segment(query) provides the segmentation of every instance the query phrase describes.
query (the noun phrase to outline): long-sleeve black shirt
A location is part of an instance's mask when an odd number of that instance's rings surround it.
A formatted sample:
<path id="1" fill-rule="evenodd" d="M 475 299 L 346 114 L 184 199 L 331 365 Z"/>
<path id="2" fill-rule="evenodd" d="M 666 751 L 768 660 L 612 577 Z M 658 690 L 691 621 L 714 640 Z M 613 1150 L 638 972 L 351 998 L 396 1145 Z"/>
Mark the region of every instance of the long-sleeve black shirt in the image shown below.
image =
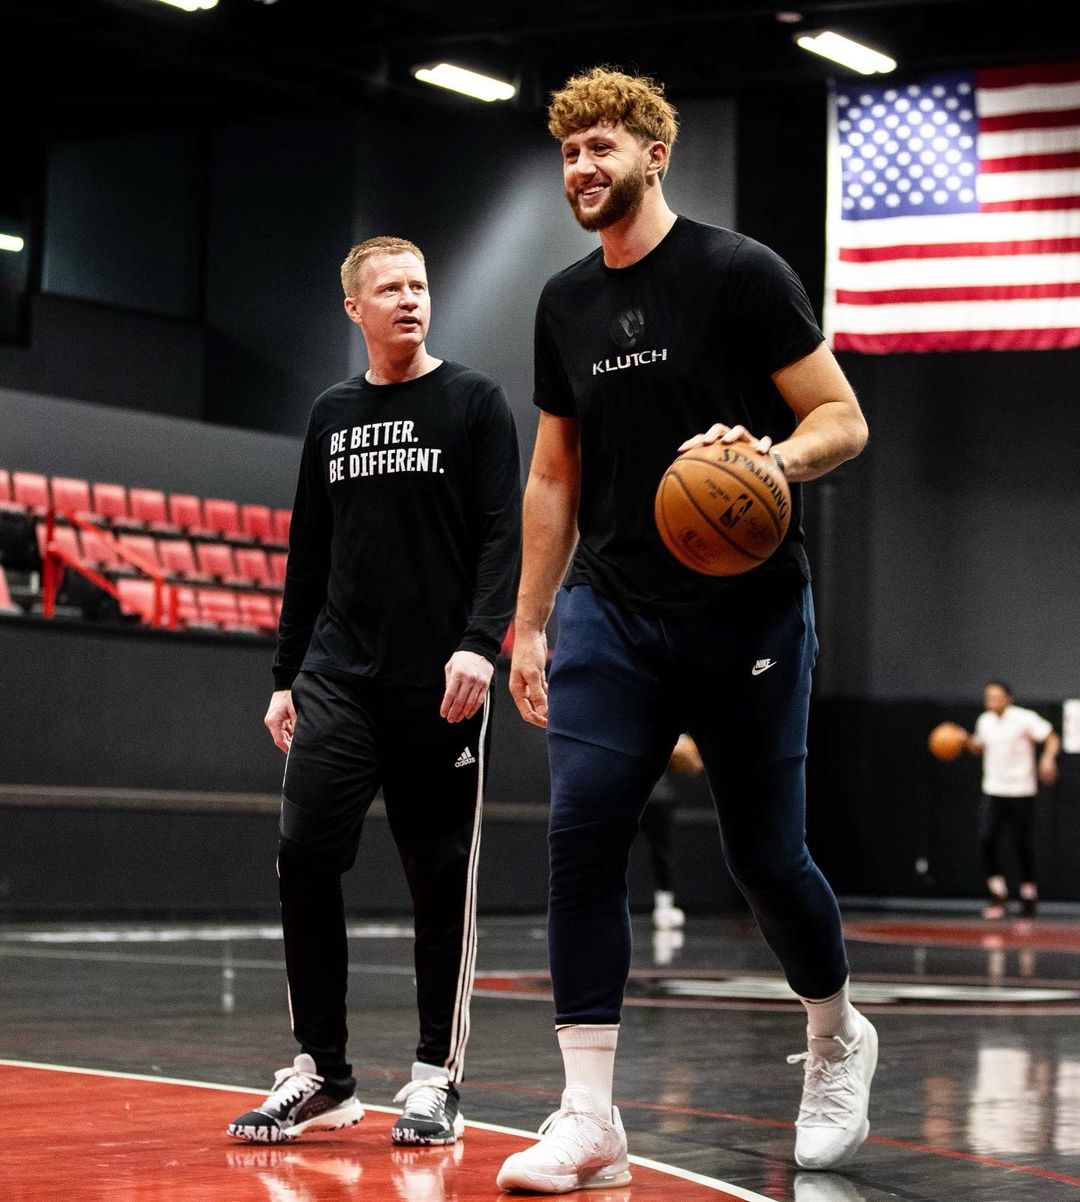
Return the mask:
<path id="1" fill-rule="evenodd" d="M 480 373 L 447 360 L 431 372 L 400 384 L 372 385 L 361 376 L 331 387 L 315 401 L 305 439 L 294 506 L 277 653 L 273 670 L 276 689 L 289 688 L 301 668 L 336 677 L 366 677 L 397 687 L 441 684 L 445 662 L 458 648 L 476 652 L 494 662 L 511 616 L 520 556 L 520 479 L 518 447 L 512 414 L 499 384 Z"/>

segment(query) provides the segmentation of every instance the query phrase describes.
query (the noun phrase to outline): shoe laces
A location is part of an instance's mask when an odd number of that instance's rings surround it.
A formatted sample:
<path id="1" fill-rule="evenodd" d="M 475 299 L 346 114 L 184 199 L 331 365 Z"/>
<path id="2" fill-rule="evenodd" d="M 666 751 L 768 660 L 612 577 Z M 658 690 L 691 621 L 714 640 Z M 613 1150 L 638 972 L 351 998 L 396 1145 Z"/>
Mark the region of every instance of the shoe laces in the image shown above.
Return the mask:
<path id="1" fill-rule="evenodd" d="M 409 1081 L 395 1096 L 394 1101 L 404 1103 L 404 1113 L 409 1116 L 430 1119 L 437 1118 L 445 1106 L 450 1083 L 448 1077 L 437 1077 L 429 1079 Z"/>
<path id="2" fill-rule="evenodd" d="M 602 1120 L 592 1112 L 576 1108 L 572 1099 L 552 1114 L 540 1125 L 539 1133 L 543 1138 L 545 1149 L 555 1155 L 563 1163 L 572 1164 L 596 1153 L 598 1142 L 598 1128 L 602 1129 Z"/>
<path id="3" fill-rule="evenodd" d="M 274 1085 L 266 1102 L 287 1107 L 308 1097 L 322 1086 L 324 1078 L 315 1074 L 310 1074 L 292 1065 L 275 1072 Z"/>
<path id="4" fill-rule="evenodd" d="M 858 1035 L 849 1042 L 836 1035 L 820 1042 L 835 1042 L 843 1049 L 842 1054 L 832 1058 L 821 1055 L 811 1048 L 801 1053 L 787 1056 L 787 1064 L 803 1063 L 805 1067 L 804 1088 L 798 1119 L 798 1126 L 846 1126 L 852 1112 L 858 1105 L 859 1099 L 852 1059 L 860 1044 Z"/>

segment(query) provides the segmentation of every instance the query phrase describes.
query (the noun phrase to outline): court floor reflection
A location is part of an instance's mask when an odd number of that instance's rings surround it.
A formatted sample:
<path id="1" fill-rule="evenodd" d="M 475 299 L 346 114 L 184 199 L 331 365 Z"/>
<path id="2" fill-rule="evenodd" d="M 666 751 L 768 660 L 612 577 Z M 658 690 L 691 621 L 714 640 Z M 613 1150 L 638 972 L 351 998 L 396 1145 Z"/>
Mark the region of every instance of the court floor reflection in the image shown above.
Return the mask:
<path id="1" fill-rule="evenodd" d="M 963 1193 L 966 1202 L 1074 1202 L 1080 1195 L 1080 913 L 1026 925 L 992 934 L 1001 943 L 987 947 L 985 929 L 968 919 L 848 915 L 853 930 L 870 934 L 850 941 L 853 974 L 882 1040 L 868 1142 L 852 1163 L 833 1175 L 800 1173 L 791 1158 L 800 1082 L 784 1060 L 803 1043 L 804 1021 L 759 936 L 746 919 L 690 917 L 680 945 L 661 940 L 639 919 L 629 1003 L 624 1013 L 615 1090 L 634 1154 L 723 1180 L 777 1202 L 882 1202 L 883 1198 L 940 1199 Z M 267 924 L 0 926 L 0 1057 L 159 1075 L 261 1089 L 293 1054 L 288 1033 L 279 932 Z M 481 917 L 478 975 L 463 1106 L 467 1118 L 532 1131 L 558 1104 L 562 1071 L 552 1033 L 543 919 Z M 362 1152 L 300 1144 L 281 1149 L 221 1148 L 221 1161 L 237 1174 L 251 1174 L 271 1202 L 362 1196 L 376 1155 L 392 1202 L 498 1196 L 498 1191 L 473 1175 L 458 1149 L 432 1157 L 366 1139 Z M 356 920 L 351 934 L 350 1023 L 360 1094 L 367 1103 L 389 1105 L 411 1063 L 416 1028 L 409 926 Z"/>

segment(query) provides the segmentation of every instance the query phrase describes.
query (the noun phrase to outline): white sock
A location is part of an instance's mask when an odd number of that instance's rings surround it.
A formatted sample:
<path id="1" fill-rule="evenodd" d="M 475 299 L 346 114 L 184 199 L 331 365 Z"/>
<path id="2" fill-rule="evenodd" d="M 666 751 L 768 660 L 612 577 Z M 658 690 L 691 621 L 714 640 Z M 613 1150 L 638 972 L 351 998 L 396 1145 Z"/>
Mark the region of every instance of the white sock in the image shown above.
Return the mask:
<path id="1" fill-rule="evenodd" d="M 588 1090 L 597 1108 L 597 1113 L 609 1123 L 612 1118 L 612 1092 L 614 1064 L 619 1028 L 618 1024 L 582 1024 L 557 1027 L 557 1037 L 563 1057 L 567 1088 L 579 1086 Z"/>
<path id="2" fill-rule="evenodd" d="M 670 891 L 658 890 L 654 892 L 654 908 L 658 910 L 665 910 L 673 908 L 674 904 L 674 894 Z"/>
<path id="3" fill-rule="evenodd" d="M 807 1013 L 809 1037 L 826 1039 L 838 1036 L 846 1042 L 850 1042 L 857 1033 L 856 1011 L 850 1003 L 848 995 L 848 981 L 846 980 L 838 992 L 826 999 L 815 999 L 799 998 Z"/>

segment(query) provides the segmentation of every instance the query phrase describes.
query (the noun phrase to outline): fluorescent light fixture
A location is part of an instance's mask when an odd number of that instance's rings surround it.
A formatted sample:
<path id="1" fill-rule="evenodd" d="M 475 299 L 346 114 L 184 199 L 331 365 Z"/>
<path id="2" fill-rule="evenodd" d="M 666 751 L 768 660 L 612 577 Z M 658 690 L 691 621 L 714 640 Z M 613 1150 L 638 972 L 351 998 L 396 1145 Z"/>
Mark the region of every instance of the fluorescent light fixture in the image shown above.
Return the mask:
<path id="1" fill-rule="evenodd" d="M 15 235 L 0 233 L 0 251 L 5 251 L 17 253 L 24 249 L 25 243 L 23 238 Z"/>
<path id="2" fill-rule="evenodd" d="M 516 88 L 512 84 L 447 63 L 441 63 L 431 68 L 424 67 L 414 69 L 414 77 L 421 81 L 461 93 L 486 102 L 510 100 L 516 93 Z"/>
<path id="3" fill-rule="evenodd" d="M 167 4 L 187 12 L 194 12 L 213 9 L 217 6 L 219 0 L 159 0 L 159 2 Z"/>
<path id="4" fill-rule="evenodd" d="M 812 34 L 803 34 L 796 39 L 797 44 L 802 48 L 838 63 L 864 75 L 893 72 L 898 64 L 891 58 L 842 35 L 827 30 Z"/>

